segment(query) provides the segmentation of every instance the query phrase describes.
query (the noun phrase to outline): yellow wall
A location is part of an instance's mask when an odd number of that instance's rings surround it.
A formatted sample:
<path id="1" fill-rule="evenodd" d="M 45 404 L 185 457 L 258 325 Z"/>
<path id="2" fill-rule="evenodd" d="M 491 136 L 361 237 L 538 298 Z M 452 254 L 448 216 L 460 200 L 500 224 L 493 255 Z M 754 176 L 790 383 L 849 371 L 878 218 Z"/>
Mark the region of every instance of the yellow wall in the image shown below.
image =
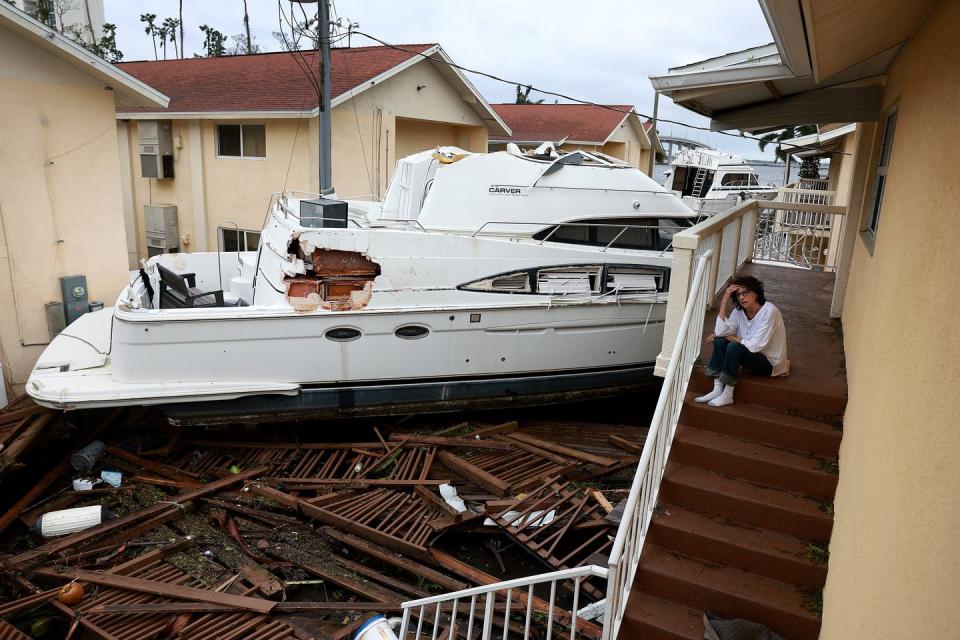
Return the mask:
<path id="1" fill-rule="evenodd" d="M 955 109 L 960 102 L 960 51 L 956 39 L 960 3 L 941 0 L 891 70 L 885 89 L 885 107 L 899 104 L 897 128 L 874 254 L 857 238 L 842 317 L 849 387 L 828 579 L 825 590 L 822 639 L 883 638 L 938 639 L 957 636 L 960 625 L 960 555 L 957 541 L 960 527 L 960 340 L 956 336 L 960 264 L 957 240 L 960 235 L 960 184 L 956 172 L 960 134 Z"/>
<path id="2" fill-rule="evenodd" d="M 0 27 L 0 207 L 0 353 L 7 382 L 22 386 L 44 345 L 49 341 L 43 304 L 61 300 L 58 277 L 77 274 L 86 274 L 90 298 L 111 306 L 126 282 L 127 266 L 113 94 L 70 65 L 46 53 Z"/>
<path id="3" fill-rule="evenodd" d="M 317 118 L 279 118 L 234 120 L 172 120 L 175 145 L 175 177 L 172 181 L 139 178 L 136 121 L 128 122 L 131 176 L 126 178 L 131 185 L 138 253 L 146 256 L 143 204 L 175 204 L 178 208 L 182 251 L 216 250 L 217 225 L 230 218 L 243 228 L 260 230 L 271 194 L 284 189 L 314 192 L 318 190 L 317 139 Z M 380 199 L 386 191 L 398 157 L 440 145 L 455 145 L 478 153 L 486 150 L 488 131 L 483 121 L 442 75 L 426 61 L 419 62 L 337 106 L 331 111 L 333 182 L 338 198 Z M 266 124 L 266 159 L 216 157 L 215 125 L 219 122 Z M 196 234 L 198 197 L 203 205 L 207 243 L 202 247 Z M 191 125 L 201 130 L 199 154 L 192 146 L 199 143 L 191 133 Z M 191 160 L 196 157 L 203 159 L 198 167 Z"/>

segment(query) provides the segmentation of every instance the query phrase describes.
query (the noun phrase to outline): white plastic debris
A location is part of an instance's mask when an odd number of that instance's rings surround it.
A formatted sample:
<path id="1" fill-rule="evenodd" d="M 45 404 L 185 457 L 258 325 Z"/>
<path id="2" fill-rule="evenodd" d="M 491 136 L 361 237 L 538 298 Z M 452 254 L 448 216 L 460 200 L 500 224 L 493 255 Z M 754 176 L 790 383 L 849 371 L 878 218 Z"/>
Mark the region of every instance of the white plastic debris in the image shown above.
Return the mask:
<path id="1" fill-rule="evenodd" d="M 122 473 L 118 471 L 101 470 L 101 479 L 114 488 L 120 488 L 122 481 Z"/>
<path id="2" fill-rule="evenodd" d="M 78 532 L 100 524 L 105 521 L 114 517 L 112 513 L 100 505 L 82 507 L 50 512 L 44 514 L 34 523 L 33 530 L 44 537 L 54 537 Z"/>
<path id="3" fill-rule="evenodd" d="M 520 522 L 522 514 L 516 511 L 509 511 L 500 516 L 511 526 L 515 526 L 520 528 L 533 527 L 539 527 L 549 525 L 555 518 L 555 509 L 548 512 L 540 510 L 531 512 L 522 523 Z M 484 519 L 484 526 L 496 526 L 496 522 L 489 518 Z"/>
<path id="4" fill-rule="evenodd" d="M 95 485 L 99 484 L 103 480 L 95 478 L 77 478 L 72 481 L 73 491 L 87 491 L 92 490 Z"/>
<path id="5" fill-rule="evenodd" d="M 441 484 L 439 487 L 439 492 L 444 501 L 459 513 L 464 513 L 467 509 L 465 503 L 458 495 L 455 487 L 449 484 Z"/>

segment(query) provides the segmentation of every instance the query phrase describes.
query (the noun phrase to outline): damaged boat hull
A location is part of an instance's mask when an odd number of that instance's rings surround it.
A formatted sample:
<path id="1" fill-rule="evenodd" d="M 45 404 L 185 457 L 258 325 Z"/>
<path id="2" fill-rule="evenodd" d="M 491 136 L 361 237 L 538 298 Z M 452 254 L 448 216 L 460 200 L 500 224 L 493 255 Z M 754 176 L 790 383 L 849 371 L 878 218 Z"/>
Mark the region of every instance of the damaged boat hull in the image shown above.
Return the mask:
<path id="1" fill-rule="evenodd" d="M 417 413 L 437 413 L 470 410 L 527 407 L 580 401 L 613 396 L 645 389 L 660 383 L 654 376 L 654 362 L 640 365 L 574 372 L 557 372 L 537 375 L 448 380 L 418 381 L 408 383 L 305 387 L 297 395 L 258 395 L 231 400 L 167 405 L 163 409 L 170 423 L 179 426 L 230 424 L 242 422 L 291 421 L 302 419 L 402 415 Z"/>

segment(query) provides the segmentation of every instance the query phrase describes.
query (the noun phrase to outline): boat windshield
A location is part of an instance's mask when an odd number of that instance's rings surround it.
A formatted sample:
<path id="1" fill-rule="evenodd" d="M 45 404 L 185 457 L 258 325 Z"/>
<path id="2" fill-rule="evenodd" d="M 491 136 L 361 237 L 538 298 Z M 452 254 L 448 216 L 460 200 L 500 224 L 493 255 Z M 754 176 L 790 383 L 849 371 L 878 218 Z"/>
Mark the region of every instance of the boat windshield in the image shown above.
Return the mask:
<path id="1" fill-rule="evenodd" d="M 615 218 L 584 220 L 553 226 L 535 233 L 533 239 L 564 243 L 641 250 L 666 250 L 671 248 L 674 233 L 694 225 L 696 220 L 692 218 L 633 218 Z"/>

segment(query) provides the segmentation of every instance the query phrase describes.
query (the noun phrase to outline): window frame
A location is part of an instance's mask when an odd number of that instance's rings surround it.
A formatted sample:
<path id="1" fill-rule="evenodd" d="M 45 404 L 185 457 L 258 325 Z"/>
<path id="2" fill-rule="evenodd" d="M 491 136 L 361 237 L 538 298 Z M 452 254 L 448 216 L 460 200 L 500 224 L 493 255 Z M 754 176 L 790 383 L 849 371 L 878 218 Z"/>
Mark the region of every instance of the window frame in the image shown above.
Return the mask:
<path id="1" fill-rule="evenodd" d="M 541 265 L 536 267 L 517 269 L 503 272 L 480 278 L 459 285 L 455 288 L 461 291 L 507 295 L 548 296 L 561 296 L 570 294 L 545 292 L 539 290 L 539 272 L 543 270 L 558 269 L 590 269 L 599 267 L 598 279 L 599 291 L 589 293 L 593 297 L 611 293 L 614 289 L 609 285 L 610 276 L 609 269 L 641 269 L 653 272 L 654 277 L 658 277 L 659 286 L 656 293 L 657 295 L 669 292 L 670 282 L 670 268 L 656 265 L 637 263 L 604 263 L 596 262 L 590 263 Z M 478 288 L 476 284 L 520 273 L 527 273 L 530 291 L 501 290 L 485 289 Z"/>
<path id="2" fill-rule="evenodd" d="M 872 256 L 875 248 L 888 174 L 896 138 L 896 131 L 899 109 L 899 105 L 895 105 L 885 112 L 877 150 L 876 157 L 873 161 L 873 173 L 871 178 L 870 193 L 863 211 L 860 232 L 860 236 Z"/>
<path id="3" fill-rule="evenodd" d="M 249 122 L 245 123 L 227 122 L 217 122 L 214 127 L 216 154 L 216 158 L 220 159 L 243 160 L 266 160 L 266 141 L 266 123 Z M 243 128 L 246 126 L 253 126 L 262 127 L 264 132 L 263 141 L 263 156 L 247 155 L 244 154 L 244 133 Z M 221 145 L 220 128 L 223 126 L 239 126 L 240 130 L 239 142 L 240 146 L 240 155 L 223 155 L 221 152 Z"/>
<path id="4" fill-rule="evenodd" d="M 238 229 L 231 227 L 217 226 L 218 238 L 218 248 L 222 247 L 221 252 L 227 253 L 242 252 L 254 252 L 259 249 L 260 237 L 263 230 L 246 229 L 242 228 Z M 243 248 L 239 248 L 235 250 L 226 248 L 226 243 L 227 233 L 231 234 L 231 237 L 235 238 L 238 231 L 243 241 Z M 256 234 L 257 238 L 256 247 L 250 248 L 248 234 Z"/>

